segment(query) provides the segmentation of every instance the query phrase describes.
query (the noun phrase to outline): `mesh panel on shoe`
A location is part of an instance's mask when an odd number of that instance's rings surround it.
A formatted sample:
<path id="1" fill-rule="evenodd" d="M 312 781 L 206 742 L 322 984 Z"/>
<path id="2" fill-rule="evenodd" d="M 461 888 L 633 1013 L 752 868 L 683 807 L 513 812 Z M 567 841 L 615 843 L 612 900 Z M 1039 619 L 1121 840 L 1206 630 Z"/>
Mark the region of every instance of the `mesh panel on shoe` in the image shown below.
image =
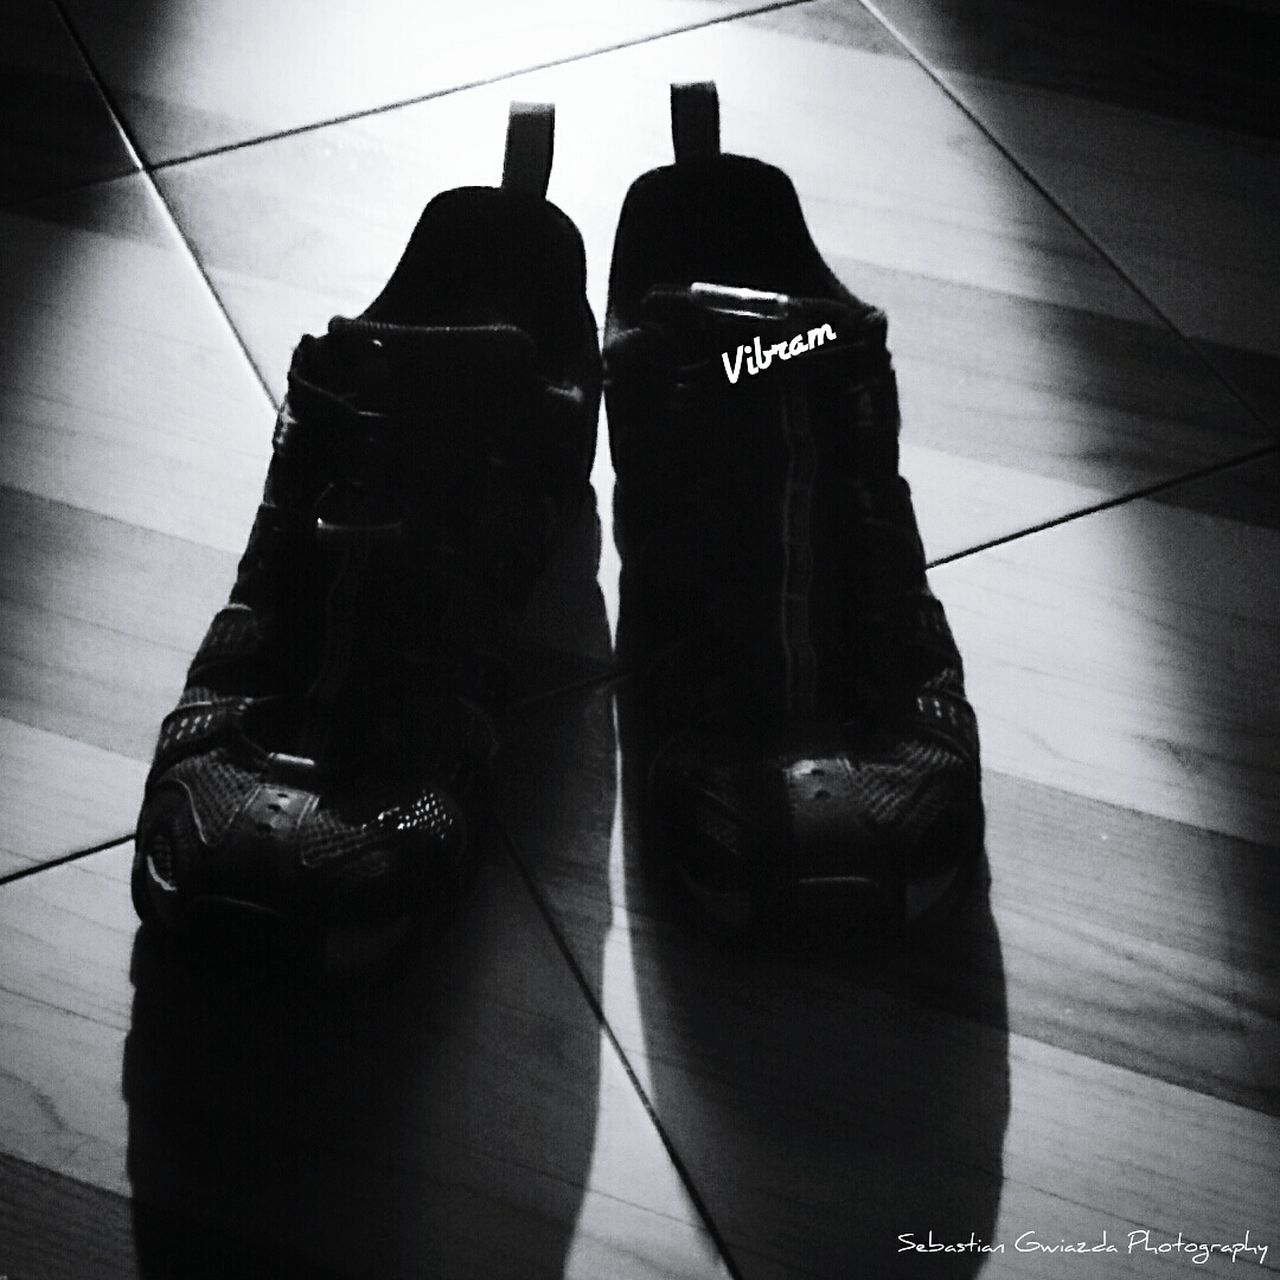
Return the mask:
<path id="1" fill-rule="evenodd" d="M 888 758 L 880 760 L 849 760 L 851 784 L 868 819 L 877 827 L 900 829 L 904 835 L 923 830 L 938 817 L 945 803 L 944 788 L 932 785 L 933 781 L 951 773 L 958 779 L 964 765 L 952 752 L 941 746 L 917 739 L 897 743 Z"/>
<path id="2" fill-rule="evenodd" d="M 448 840 L 457 823 L 436 791 L 426 790 L 410 803 L 384 812 L 372 821 L 356 823 L 345 819 L 333 809 L 323 806 L 316 809 L 301 832 L 301 861 L 311 866 L 350 858 L 396 839 L 411 836 L 441 844 Z"/>
<path id="3" fill-rule="evenodd" d="M 363 824 L 353 825 L 345 822 L 330 810 L 319 809 L 315 812 L 301 834 L 300 859 L 304 865 L 311 866 L 350 858 L 367 849 L 371 849 L 385 839 L 386 833 L 377 828 Z"/>
<path id="4" fill-rule="evenodd" d="M 163 778 L 183 784 L 189 792 L 198 825 L 211 844 L 217 844 L 225 838 L 245 798 L 258 784 L 259 776 L 234 763 L 227 748 L 216 748 L 210 751 L 181 760 L 166 771 Z"/>

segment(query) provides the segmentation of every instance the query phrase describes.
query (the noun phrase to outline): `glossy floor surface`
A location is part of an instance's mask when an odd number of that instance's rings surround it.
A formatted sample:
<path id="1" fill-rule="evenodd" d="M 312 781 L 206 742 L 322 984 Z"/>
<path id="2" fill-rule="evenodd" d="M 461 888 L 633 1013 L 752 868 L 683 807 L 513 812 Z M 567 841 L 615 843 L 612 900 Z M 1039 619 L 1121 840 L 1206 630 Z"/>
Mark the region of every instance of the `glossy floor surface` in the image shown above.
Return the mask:
<path id="1" fill-rule="evenodd" d="M 745 0 L 428 4 L 410 0 L 21 0 L 0 13 L 0 1058 L 0 1276 L 740 1277 L 1153 1276 L 1280 1271 L 1280 691 L 1280 254 L 1280 132 L 1274 60 L 1280 17 L 1256 2 L 889 0 L 752 5 Z M 502 761 L 498 816 L 475 891 L 447 936 L 392 982 L 308 997 L 211 982 L 164 962 L 138 933 L 127 890 L 131 832 L 153 739 L 212 611 L 224 600 L 260 489 L 275 401 L 297 336 L 364 307 L 388 274 L 425 200 L 446 186 L 497 181 L 508 100 L 559 104 L 552 198 L 582 227 L 598 315 L 621 196 L 637 173 L 669 160 L 668 81 L 717 79 L 727 148 L 774 162 L 793 175 L 817 243 L 850 288 L 888 310 L 904 408 L 904 465 L 982 726 L 992 888 L 945 939 L 850 965 L 715 945 L 686 925 L 636 849 L 633 764 L 618 750 L 609 641 L 617 594 L 604 429 L 596 480 L 604 548 L 574 547 L 530 624 L 527 688 Z M 902 1239 L 961 1246 L 932 1254 L 904 1251 Z"/>

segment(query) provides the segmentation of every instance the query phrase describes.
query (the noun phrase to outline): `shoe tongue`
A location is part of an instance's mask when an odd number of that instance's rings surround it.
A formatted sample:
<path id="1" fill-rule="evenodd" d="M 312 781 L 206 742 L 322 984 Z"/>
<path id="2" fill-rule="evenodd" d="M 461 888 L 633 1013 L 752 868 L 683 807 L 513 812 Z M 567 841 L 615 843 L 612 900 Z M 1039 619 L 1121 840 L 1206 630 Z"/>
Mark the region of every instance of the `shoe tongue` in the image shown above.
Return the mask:
<path id="1" fill-rule="evenodd" d="M 423 419 L 438 423 L 459 419 L 471 421 L 495 415 L 524 417 L 537 384 L 534 342 L 520 329 L 507 325 L 412 327 L 338 317 L 331 321 L 324 343 L 324 390 L 361 412 Z"/>
<path id="2" fill-rule="evenodd" d="M 844 473 L 865 478 L 890 479 L 899 472 L 897 389 L 887 348 L 887 320 L 883 312 L 854 300 L 810 298 L 697 282 L 686 287 L 659 285 L 650 289 L 641 303 L 641 326 L 623 337 L 617 348 L 623 361 L 671 370 L 700 365 L 699 383 L 726 405 L 747 394 L 801 379 L 808 389 L 806 400 L 817 429 L 828 443 L 828 456 Z"/>

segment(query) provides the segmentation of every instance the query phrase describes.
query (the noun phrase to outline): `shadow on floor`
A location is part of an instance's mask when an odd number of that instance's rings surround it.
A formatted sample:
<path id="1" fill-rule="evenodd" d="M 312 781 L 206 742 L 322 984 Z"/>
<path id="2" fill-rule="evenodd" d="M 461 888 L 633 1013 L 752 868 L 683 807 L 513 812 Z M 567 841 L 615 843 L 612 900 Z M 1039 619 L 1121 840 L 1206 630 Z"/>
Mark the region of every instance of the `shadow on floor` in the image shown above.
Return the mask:
<path id="1" fill-rule="evenodd" d="M 149 1280 L 226 1276 L 537 1278 L 564 1275 L 591 1171 L 599 1090 L 600 1027 L 536 908 L 499 833 L 486 839 L 477 881 L 444 935 L 385 974 L 322 989 L 285 988 L 253 973 L 201 975 L 139 933 L 132 958 L 133 1016 L 125 1053 L 123 1089 L 129 1110 L 128 1172 L 135 1198 L 135 1231 L 140 1273 Z M 591 653 L 609 649 L 603 609 L 595 583 L 599 525 L 592 510 L 555 586 L 583 621 L 580 637 Z M 598 664 L 539 646 L 536 635 L 516 661 L 517 674 L 533 707 L 561 686 L 598 676 Z M 515 765 L 537 795 L 553 788 L 564 742 L 529 739 Z M 599 939 L 578 954 L 578 964 L 599 980 Z M 559 815 L 560 834 L 571 839 L 575 813 Z"/>
<path id="2" fill-rule="evenodd" d="M 1003 1174 L 1003 1145 L 1009 1110 L 1008 1036 L 1000 943 L 984 889 L 975 891 L 936 942 L 855 958 L 806 953 L 799 948 L 733 945 L 708 936 L 674 910 L 676 890 L 664 873 L 660 850 L 641 842 L 637 808 L 642 780 L 625 736 L 622 765 L 628 882 L 655 916 L 632 924 L 632 946 L 652 1101 L 742 1276 L 752 1280 L 807 1276 L 976 1276 L 985 1260 L 977 1246 L 995 1242 Z M 973 1247 L 920 1254 L 909 1246 L 932 1243 Z"/>
<path id="3" fill-rule="evenodd" d="M 499 854 L 491 853 L 474 898 L 448 935 L 404 972 L 364 990 L 306 996 L 263 988 L 220 989 L 157 954 L 144 936 L 135 944 L 133 1020 L 125 1051 L 124 1088 L 129 1110 L 128 1170 L 135 1196 L 137 1245 L 142 1276 L 535 1276 L 560 1276 L 588 1170 L 594 1135 L 598 1067 L 598 1030 Z"/>

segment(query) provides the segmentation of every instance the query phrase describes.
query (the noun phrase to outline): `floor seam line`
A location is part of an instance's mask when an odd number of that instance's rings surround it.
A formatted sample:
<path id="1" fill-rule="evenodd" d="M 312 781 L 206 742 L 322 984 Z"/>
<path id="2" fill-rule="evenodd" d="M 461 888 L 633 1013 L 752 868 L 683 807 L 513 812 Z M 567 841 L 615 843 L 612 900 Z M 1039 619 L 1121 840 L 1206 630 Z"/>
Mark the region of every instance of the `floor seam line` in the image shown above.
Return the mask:
<path id="1" fill-rule="evenodd" d="M 710 1238 L 732 1280 L 746 1280 L 692 1175 L 649 1096 L 606 1015 L 601 1001 L 591 987 L 572 949 L 559 926 L 553 910 L 532 873 L 518 852 L 513 837 L 500 823 L 503 844 L 550 935 L 617 1058 Z"/>
<path id="2" fill-rule="evenodd" d="M 1150 311 L 1173 337 L 1268 437 L 1275 438 L 1277 427 L 1261 414 L 1239 388 L 1153 300 L 1094 234 L 1083 225 L 1024 161 L 995 133 L 946 76 L 904 33 L 882 13 L 875 0 L 857 1 L 902 48 L 910 58 L 1018 173 L 1081 238 Z"/>
<path id="3" fill-rule="evenodd" d="M 128 832 L 92 846 L 42 860 L 35 864 L 4 875 L 0 875 L 0 888 L 34 876 L 46 871 L 78 861 L 126 843 L 133 839 L 134 833 Z"/>
<path id="4" fill-rule="evenodd" d="M 236 558 L 240 553 L 201 539 L 145 525 L 118 515 L 113 515 L 61 498 L 56 498 L 13 483 L 0 483 L 0 492 L 8 492 L 21 495 L 37 503 L 92 517 L 107 524 L 161 538 L 198 549 Z"/>
<path id="5" fill-rule="evenodd" d="M 263 145 L 386 114 L 457 94 L 500 84 L 506 81 L 638 47 L 653 42 L 790 8 L 800 8 L 816 0 L 777 0 L 753 8 L 724 14 L 668 30 L 621 40 L 577 53 L 572 53 L 509 71 L 504 71 L 371 107 L 353 110 L 322 119 L 155 161 L 143 159 L 113 102 L 108 103 L 136 153 L 141 170 L 150 173 Z M 106 95 L 95 69 L 95 80 Z M 88 63 L 87 52 L 82 47 L 81 54 Z M 60 8 L 62 0 L 53 0 Z"/>
<path id="6" fill-rule="evenodd" d="M 1155 482 L 1140 489 L 1104 500 L 1026 528 L 929 561 L 927 567 L 932 569 L 956 562 L 1000 546 L 1151 497 L 1189 483 L 1217 475 L 1237 467 L 1242 467 L 1280 452 L 1280 441 L 1261 446 L 1245 454 L 1207 465 L 1193 471 Z"/>
<path id="7" fill-rule="evenodd" d="M 38 1176 L 44 1176 L 55 1182 L 68 1184 L 116 1201 L 123 1208 L 132 1204 L 132 1197 L 120 1191 L 103 1186 L 85 1177 L 54 1168 L 30 1157 L 7 1150 L 0 1150 L 0 1160 L 9 1161 L 30 1170 Z"/>
<path id="8" fill-rule="evenodd" d="M 249 369 L 272 407 L 278 410 L 278 403 L 267 380 L 250 351 L 188 235 L 155 180 L 153 167 L 145 163 L 136 138 L 110 87 L 98 70 L 84 41 L 65 10 L 62 0 L 51 0 L 94 83 L 116 122 L 123 138 L 139 166 L 139 172 L 152 192 L 205 286 L 210 299 L 221 316 Z"/>

